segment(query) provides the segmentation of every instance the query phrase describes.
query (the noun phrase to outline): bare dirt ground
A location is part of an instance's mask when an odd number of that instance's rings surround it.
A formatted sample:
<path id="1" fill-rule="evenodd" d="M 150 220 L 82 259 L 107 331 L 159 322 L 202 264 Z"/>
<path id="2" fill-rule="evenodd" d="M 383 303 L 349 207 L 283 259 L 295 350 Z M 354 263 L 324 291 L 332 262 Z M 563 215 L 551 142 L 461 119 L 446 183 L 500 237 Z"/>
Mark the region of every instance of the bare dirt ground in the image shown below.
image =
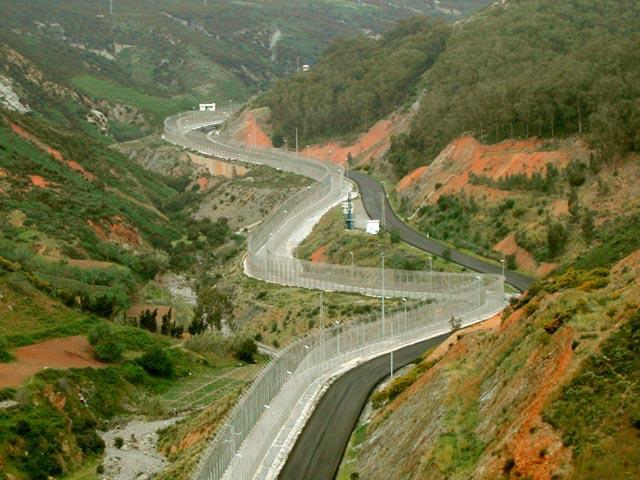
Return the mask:
<path id="1" fill-rule="evenodd" d="M 85 336 L 75 336 L 73 337 L 59 338 L 16 349 L 14 353 L 16 362 L 0 364 L 0 388 L 19 386 L 25 380 L 44 369 L 95 368 L 102 368 L 108 365 L 96 361 L 91 354 L 91 348 Z"/>
<path id="2" fill-rule="evenodd" d="M 302 153 L 307 156 L 325 161 L 331 161 L 336 164 L 344 165 L 349 154 L 354 158 L 360 157 L 366 163 L 371 157 L 377 158 L 383 154 L 389 149 L 392 132 L 393 124 L 392 120 L 386 119 L 378 122 L 371 129 L 360 136 L 355 142 L 345 145 L 338 143 L 332 142 L 320 145 L 314 145 L 304 149 Z"/>

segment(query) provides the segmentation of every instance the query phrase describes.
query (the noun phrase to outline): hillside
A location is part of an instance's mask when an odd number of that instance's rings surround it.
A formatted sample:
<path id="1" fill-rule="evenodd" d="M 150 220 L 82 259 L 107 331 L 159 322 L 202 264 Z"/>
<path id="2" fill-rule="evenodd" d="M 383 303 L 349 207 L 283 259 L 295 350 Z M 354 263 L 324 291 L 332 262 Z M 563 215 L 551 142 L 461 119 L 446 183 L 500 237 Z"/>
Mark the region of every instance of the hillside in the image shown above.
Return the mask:
<path id="1" fill-rule="evenodd" d="M 365 414 L 350 443 L 338 479 L 371 478 L 413 479 L 424 478 L 500 478 L 571 479 L 636 478 L 639 448 L 638 333 L 640 326 L 639 296 L 640 256 L 636 217 L 626 218 L 604 234 L 602 244 L 574 263 L 542 281 L 485 328 L 457 332 L 450 343 L 424 355 L 415 368 L 373 394 L 373 410 Z"/>
<path id="2" fill-rule="evenodd" d="M 363 36 L 354 39 L 337 42 L 324 54 L 312 71 L 299 73 L 276 84 L 273 89 L 258 100 L 259 105 L 269 106 L 271 113 L 270 121 L 279 145 L 283 136 L 293 145 L 297 129 L 300 140 L 303 144 L 364 131 L 419 93 L 418 82 L 423 73 L 434 64 L 444 48 L 450 29 L 445 23 L 424 18 L 415 18 L 400 23 L 378 40 Z"/>
<path id="3" fill-rule="evenodd" d="M 533 275 L 544 275 L 561 264 L 578 257 L 599 240 L 600 229 L 621 216 L 633 214 L 640 209 L 635 184 L 639 172 L 636 154 L 629 154 L 614 161 L 604 162 L 598 160 L 597 152 L 587 146 L 581 138 L 574 137 L 559 141 L 533 139 L 504 141 L 493 145 L 484 145 L 474 138 L 467 136 L 455 140 L 429 165 L 418 168 L 400 180 L 393 193 L 399 210 L 417 229 L 435 238 L 478 253 L 498 259 L 505 255 L 509 268 L 518 268 Z"/>
<path id="4" fill-rule="evenodd" d="M 399 176 L 434 159 L 444 147 L 461 134 L 470 133 L 482 142 L 491 143 L 511 138 L 561 138 L 576 134 L 585 136 L 605 158 L 639 149 L 637 106 L 640 95 L 638 78 L 640 61 L 638 53 L 640 7 L 637 2 L 609 0 L 598 2 L 579 0 L 564 2 L 537 0 L 501 2 L 458 24 L 438 61 L 424 76 L 422 85 L 425 92 L 410 132 L 397 138 L 388 157 Z"/>
<path id="5" fill-rule="evenodd" d="M 120 141 L 139 137 L 157 128 L 165 116 L 192 108 L 198 101 L 216 101 L 223 109 L 242 101 L 282 76 L 294 72 L 304 64 L 313 64 L 334 38 L 359 35 L 376 36 L 389 28 L 396 20 L 420 13 L 454 19 L 460 18 L 487 1 L 449 0 L 445 2 L 350 2 L 346 1 L 296 2 L 275 1 L 254 3 L 249 10 L 243 4 L 229 0 L 202 2 L 179 0 L 114 2 L 113 16 L 109 14 L 109 3 L 78 0 L 59 2 L 10 0 L 1 3 L 0 12 L 0 105 L 21 110 L 29 109 L 67 126 L 107 135 Z"/>

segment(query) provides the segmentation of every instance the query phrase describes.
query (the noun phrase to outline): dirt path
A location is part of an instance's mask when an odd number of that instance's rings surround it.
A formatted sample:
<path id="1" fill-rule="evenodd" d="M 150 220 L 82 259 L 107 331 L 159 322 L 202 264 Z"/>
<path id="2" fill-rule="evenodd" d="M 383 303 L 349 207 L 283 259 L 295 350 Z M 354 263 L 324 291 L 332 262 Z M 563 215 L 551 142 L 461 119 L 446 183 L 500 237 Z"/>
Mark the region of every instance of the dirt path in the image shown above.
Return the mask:
<path id="1" fill-rule="evenodd" d="M 108 366 L 92 358 L 91 347 L 84 336 L 69 337 L 55 339 L 20 348 L 14 351 L 16 362 L 0 364 L 0 388 L 11 387 L 16 387 L 33 375 L 45 369 L 92 368 L 102 368 Z"/>

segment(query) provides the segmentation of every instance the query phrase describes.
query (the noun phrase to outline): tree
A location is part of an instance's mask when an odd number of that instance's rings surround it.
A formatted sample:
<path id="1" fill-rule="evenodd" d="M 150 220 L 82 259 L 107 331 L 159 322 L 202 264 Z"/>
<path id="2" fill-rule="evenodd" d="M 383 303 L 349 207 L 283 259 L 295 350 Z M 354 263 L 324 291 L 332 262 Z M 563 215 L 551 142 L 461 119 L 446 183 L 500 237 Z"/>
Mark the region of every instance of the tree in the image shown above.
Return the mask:
<path id="1" fill-rule="evenodd" d="M 547 246 L 550 259 L 551 258 L 556 258 L 564 250 L 566 241 L 568 237 L 568 233 L 565 227 L 560 222 L 554 222 L 548 227 L 547 234 Z"/>
<path id="2" fill-rule="evenodd" d="M 153 333 L 156 333 L 158 329 L 157 326 L 157 308 L 152 312 L 148 309 L 142 312 L 138 318 L 138 322 L 140 327 Z"/>
<path id="3" fill-rule="evenodd" d="M 578 197 L 575 189 L 571 189 L 568 200 L 568 206 L 569 212 L 571 216 L 571 222 L 574 223 L 578 221 L 580 214 L 580 207 Z"/>
<path id="4" fill-rule="evenodd" d="M 172 309 L 170 308 L 168 312 L 162 316 L 161 329 L 161 334 L 164 335 L 168 335 L 171 333 L 172 321 L 171 316 L 172 318 Z"/>
<path id="5" fill-rule="evenodd" d="M 594 215 L 593 211 L 587 208 L 584 213 L 582 218 L 581 227 L 584 239 L 590 244 L 593 239 L 595 231 L 594 219 Z"/>

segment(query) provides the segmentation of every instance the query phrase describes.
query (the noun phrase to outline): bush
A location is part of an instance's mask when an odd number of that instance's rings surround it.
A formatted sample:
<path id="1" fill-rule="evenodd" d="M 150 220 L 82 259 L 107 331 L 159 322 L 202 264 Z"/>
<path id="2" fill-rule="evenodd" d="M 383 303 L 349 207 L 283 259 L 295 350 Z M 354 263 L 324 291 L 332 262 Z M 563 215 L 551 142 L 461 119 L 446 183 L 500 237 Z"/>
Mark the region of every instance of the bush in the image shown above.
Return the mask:
<path id="1" fill-rule="evenodd" d="M 87 430 L 80 434 L 76 435 L 76 441 L 80 449 L 86 454 L 98 454 L 103 452 L 105 448 L 105 444 L 101 437 L 97 433 L 94 429 L 90 430 Z"/>
<path id="2" fill-rule="evenodd" d="M 121 437 L 116 437 L 114 440 L 114 445 L 117 449 L 121 449 L 124 445 L 124 439 Z"/>
<path id="3" fill-rule="evenodd" d="M 11 360 L 12 358 L 11 354 L 8 351 L 8 342 L 5 336 L 1 335 L 0 336 L 0 362 L 6 362 Z"/>
<path id="4" fill-rule="evenodd" d="M 126 381 L 133 384 L 137 385 L 145 383 L 146 378 L 146 374 L 145 370 L 138 365 L 133 363 L 127 363 L 122 366 L 122 373 Z"/>
<path id="5" fill-rule="evenodd" d="M 234 347 L 234 355 L 238 360 L 243 361 L 249 363 L 254 363 L 255 359 L 254 358 L 258 351 L 257 344 L 253 339 L 249 338 L 245 338 L 238 341 Z"/>
<path id="6" fill-rule="evenodd" d="M 162 348 L 158 347 L 154 347 L 139 359 L 138 362 L 147 373 L 156 376 L 168 378 L 174 377 L 175 369 L 174 364 L 172 360 Z"/>
<path id="7" fill-rule="evenodd" d="M 95 347 L 94 354 L 95 358 L 100 361 L 107 362 L 115 362 L 121 359 L 124 348 L 121 344 L 112 339 L 107 339 L 109 340 L 102 341 Z"/>

